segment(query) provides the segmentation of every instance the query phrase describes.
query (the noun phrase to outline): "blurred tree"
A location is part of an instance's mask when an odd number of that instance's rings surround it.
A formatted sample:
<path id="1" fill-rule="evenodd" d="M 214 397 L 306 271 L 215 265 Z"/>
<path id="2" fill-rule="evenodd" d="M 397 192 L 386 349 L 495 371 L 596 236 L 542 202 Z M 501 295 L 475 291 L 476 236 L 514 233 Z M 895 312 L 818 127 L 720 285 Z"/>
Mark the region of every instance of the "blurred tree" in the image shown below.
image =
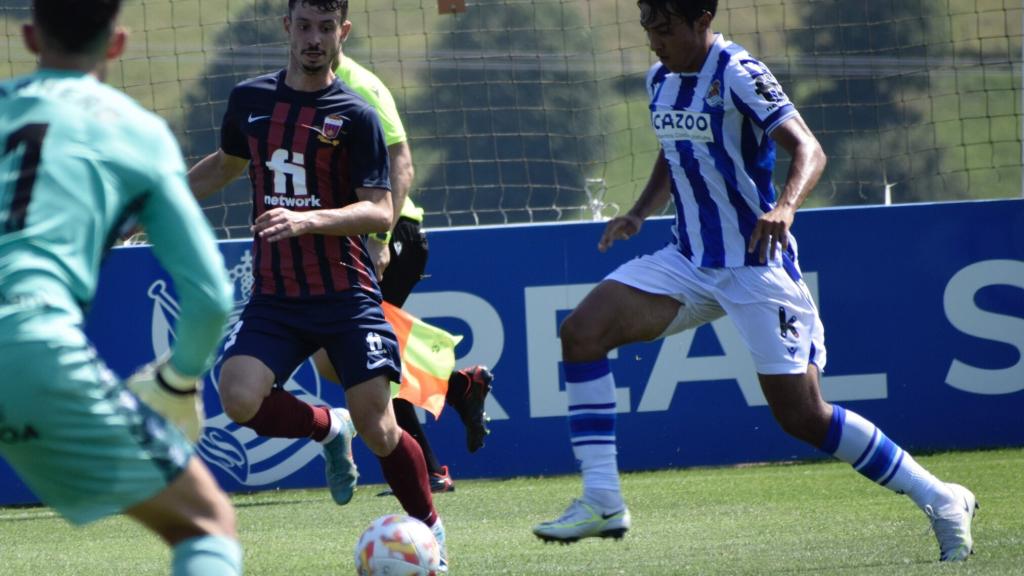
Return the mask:
<path id="1" fill-rule="evenodd" d="M 894 184 L 894 199 L 904 202 L 935 199 L 942 157 L 936 142 L 929 95 L 932 85 L 930 63 L 948 57 L 950 44 L 935 40 L 942 34 L 938 3 L 933 0 L 895 0 L 864 3 L 833 1 L 803 3 L 801 7 L 802 26 L 789 32 L 790 45 L 800 50 L 790 77 L 783 79 L 789 90 L 801 94 L 796 104 L 830 157 L 815 203 L 842 204 L 882 203 L 887 182 Z M 784 176 L 786 172 L 780 168 L 775 174 Z"/>
<path id="2" fill-rule="evenodd" d="M 231 15 L 232 22 L 218 34 L 211 45 L 216 47 L 202 76 L 195 88 L 187 93 L 184 100 L 187 113 L 184 124 L 177 132 L 183 136 L 182 147 L 190 164 L 219 148 L 221 122 L 231 90 L 238 82 L 279 69 L 287 64 L 287 40 L 282 28 L 282 19 L 287 10 L 287 3 L 280 0 L 259 0 Z M 222 192 L 203 201 L 203 208 L 220 238 L 251 238 L 251 191 L 246 178 L 239 178 Z"/>
<path id="3" fill-rule="evenodd" d="M 593 39 L 577 4 L 553 0 L 518 3 L 495 0 L 474 3 L 466 13 L 439 17 L 438 29 L 429 34 L 425 68 L 418 83 L 427 88 L 409 99 L 403 116 L 411 135 L 417 167 L 417 202 L 427 210 L 427 226 L 465 225 L 557 220 L 575 216 L 579 211 L 571 209 L 585 204 L 583 167 L 599 161 L 598 85 L 594 73 Z M 420 153 L 429 146 L 434 154 Z"/>

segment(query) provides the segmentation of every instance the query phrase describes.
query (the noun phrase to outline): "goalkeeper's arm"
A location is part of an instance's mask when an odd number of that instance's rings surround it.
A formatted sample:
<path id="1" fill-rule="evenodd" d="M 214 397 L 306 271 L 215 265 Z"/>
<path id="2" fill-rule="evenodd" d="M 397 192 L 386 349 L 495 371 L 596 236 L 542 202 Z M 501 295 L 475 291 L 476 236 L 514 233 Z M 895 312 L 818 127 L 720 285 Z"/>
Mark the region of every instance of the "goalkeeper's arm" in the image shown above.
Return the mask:
<path id="1" fill-rule="evenodd" d="M 127 381 L 127 387 L 145 403 L 181 429 L 188 439 L 193 443 L 197 441 L 205 418 L 201 390 L 198 386 L 198 379 L 180 374 L 168 361 L 158 361 L 145 366 Z"/>
<path id="2" fill-rule="evenodd" d="M 203 419 L 201 400 L 200 377 L 208 368 L 224 331 L 224 325 L 233 303 L 233 286 L 229 281 L 213 232 L 188 187 L 184 163 L 171 133 L 166 131 L 157 157 L 163 160 L 153 172 L 153 181 L 139 213 L 140 221 L 151 241 L 154 255 L 171 276 L 181 309 L 174 328 L 176 339 L 170 358 L 143 368 L 128 381 L 129 387 L 152 408 L 177 424 L 193 439 L 197 436 Z"/>

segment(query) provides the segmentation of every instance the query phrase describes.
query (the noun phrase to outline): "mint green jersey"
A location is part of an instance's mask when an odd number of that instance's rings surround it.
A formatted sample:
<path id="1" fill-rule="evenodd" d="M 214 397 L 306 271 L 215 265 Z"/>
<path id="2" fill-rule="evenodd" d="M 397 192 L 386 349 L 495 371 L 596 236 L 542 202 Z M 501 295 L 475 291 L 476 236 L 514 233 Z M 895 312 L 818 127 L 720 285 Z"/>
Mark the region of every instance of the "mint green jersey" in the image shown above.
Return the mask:
<path id="1" fill-rule="evenodd" d="M 25 307 L 33 305 L 63 311 L 79 320 L 95 293 L 102 257 L 122 231 L 136 220 L 144 227 L 159 261 L 172 277 L 182 306 L 171 363 L 182 373 L 195 376 L 204 371 L 221 335 L 232 292 L 212 230 L 191 194 L 180 149 L 165 122 L 121 92 L 85 73 L 42 69 L 36 73 L 0 83 L 0 351 L 4 342 L 36 340 L 47 336 L 46 323 L 24 321 Z"/>

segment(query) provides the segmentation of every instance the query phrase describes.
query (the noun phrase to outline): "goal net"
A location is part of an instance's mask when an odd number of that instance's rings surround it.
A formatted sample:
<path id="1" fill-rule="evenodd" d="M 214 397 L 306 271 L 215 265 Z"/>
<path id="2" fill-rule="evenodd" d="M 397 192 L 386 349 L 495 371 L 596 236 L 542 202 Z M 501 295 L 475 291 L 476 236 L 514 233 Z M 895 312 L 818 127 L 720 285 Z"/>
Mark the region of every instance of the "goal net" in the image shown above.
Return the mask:
<path id="1" fill-rule="evenodd" d="M 588 219 L 628 209 L 643 188 L 656 153 L 642 77 L 652 62 L 634 0 L 468 0 L 465 11 L 441 13 L 435 0 L 353 0 L 349 9 L 353 29 L 344 53 L 376 72 L 392 90 L 410 138 L 417 174 L 413 198 L 425 209 L 427 227 Z M 712 27 L 768 63 L 831 158 L 825 176 L 807 203 L 811 206 L 914 202 L 1021 196 L 1022 9 L 1019 0 L 722 0 Z M 220 121 L 230 89 L 238 81 L 284 66 L 288 53 L 281 22 L 287 0 L 126 0 L 122 20 L 132 31 L 128 55 L 112 67 L 111 82 L 166 118 L 177 133 L 190 163 L 216 149 Z M 242 179 L 203 205 L 221 237 L 249 237 L 249 188 Z M 3 0 L 0 77 L 31 71 L 35 63 L 21 46 L 20 26 L 28 16 L 29 0 Z M 776 177 L 779 185 L 788 170 L 786 155 L 780 152 Z"/>

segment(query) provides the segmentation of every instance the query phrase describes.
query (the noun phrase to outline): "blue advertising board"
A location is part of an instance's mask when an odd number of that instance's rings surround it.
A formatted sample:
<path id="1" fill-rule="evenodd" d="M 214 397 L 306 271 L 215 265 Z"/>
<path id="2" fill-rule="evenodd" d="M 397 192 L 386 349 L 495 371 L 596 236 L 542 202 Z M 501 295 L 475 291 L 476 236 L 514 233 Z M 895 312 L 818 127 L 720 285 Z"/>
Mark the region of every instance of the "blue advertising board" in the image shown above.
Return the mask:
<path id="1" fill-rule="evenodd" d="M 995 201 L 801 211 L 794 226 L 802 268 L 825 322 L 828 363 L 822 383 L 825 398 L 862 413 L 910 452 L 1024 445 L 1024 222 L 1024 200 Z M 670 219 L 647 221 L 640 235 L 601 254 L 595 249 L 603 223 L 569 223 L 431 231 L 429 273 L 406 304 L 408 311 L 465 338 L 456 350 L 460 365 L 481 363 L 492 367 L 497 378 L 486 408 L 493 420 L 486 447 L 471 456 L 466 450 L 462 425 L 450 409 L 425 427 L 436 452 L 457 478 L 559 474 L 576 470 L 567 434 L 565 384 L 560 367 L 559 323 L 602 277 L 623 261 L 660 248 L 670 237 Z M 758 385 L 751 359 L 727 317 L 715 323 L 655 342 L 625 346 L 612 354 L 611 363 L 617 386 L 619 464 L 625 470 L 819 458 L 824 455 L 784 434 L 775 423 Z M 146 247 L 119 248 L 109 256 L 87 331 L 114 371 L 125 376 L 172 345 L 177 306 L 173 287 Z M 206 378 L 207 425 L 198 450 L 228 491 L 323 486 L 323 462 L 318 444 L 304 440 L 264 439 L 228 420 L 216 397 L 218 366 Z M 337 405 L 344 401 L 339 387 L 319 377 L 310 362 L 298 369 L 285 387 L 309 402 Z M 221 244 L 240 310 L 252 286 L 249 242 L 228 241 Z M 29 503 L 35 500 L 6 467 L 0 463 L 0 503 Z M 357 440 L 355 451 L 364 482 L 382 482 L 376 458 Z"/>

